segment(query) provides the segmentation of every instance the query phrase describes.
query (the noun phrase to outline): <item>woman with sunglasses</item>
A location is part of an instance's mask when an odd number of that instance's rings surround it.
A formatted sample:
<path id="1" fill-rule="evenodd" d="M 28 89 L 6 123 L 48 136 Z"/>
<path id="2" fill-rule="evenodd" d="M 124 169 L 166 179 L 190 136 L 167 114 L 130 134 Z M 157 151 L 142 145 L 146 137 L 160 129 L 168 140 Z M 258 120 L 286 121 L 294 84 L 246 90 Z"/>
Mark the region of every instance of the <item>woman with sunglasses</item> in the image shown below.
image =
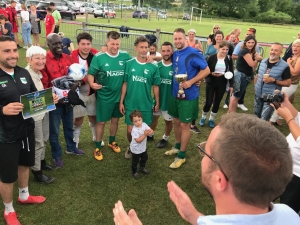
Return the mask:
<path id="1" fill-rule="evenodd" d="M 225 73 L 229 71 L 233 73 L 233 63 L 232 59 L 228 54 L 229 46 L 230 46 L 229 42 L 224 40 L 219 45 L 219 49 L 218 53 L 210 56 L 207 60 L 208 66 L 211 72 L 206 78 L 206 99 L 205 104 L 203 108 L 202 115 L 200 122 L 200 126 L 204 126 L 207 115 L 213 104 L 208 123 L 211 128 L 215 127 L 214 119 L 219 109 L 220 103 L 226 90 L 227 82 L 228 81 L 224 76 Z M 229 79 L 230 93 L 233 89 L 233 78 Z"/>
<path id="2" fill-rule="evenodd" d="M 205 52 L 204 57 L 206 59 L 211 55 L 215 54 L 217 53 L 219 48 L 219 44 L 221 43 L 224 38 L 224 35 L 222 31 L 219 30 L 215 33 L 213 41 L 210 45 L 209 44 Z"/>
<path id="3" fill-rule="evenodd" d="M 220 26 L 216 24 L 216 25 L 213 26 L 212 33 L 208 36 L 207 41 L 207 45 L 210 45 L 213 41 L 215 37 L 215 33 L 219 30 L 220 30 Z"/>
<path id="4" fill-rule="evenodd" d="M 230 101 L 229 108 L 228 112 L 235 112 L 237 107 L 238 101 L 241 97 L 245 90 L 252 77 L 253 72 L 253 68 L 255 68 L 257 64 L 257 58 L 260 57 L 258 53 L 256 53 L 256 48 L 257 42 L 254 36 L 247 36 L 244 41 L 241 47 L 241 49 L 238 55 L 238 58 L 236 62 L 236 69 L 234 72 L 234 86 L 233 84 L 234 90 L 234 94 L 230 96 Z"/>

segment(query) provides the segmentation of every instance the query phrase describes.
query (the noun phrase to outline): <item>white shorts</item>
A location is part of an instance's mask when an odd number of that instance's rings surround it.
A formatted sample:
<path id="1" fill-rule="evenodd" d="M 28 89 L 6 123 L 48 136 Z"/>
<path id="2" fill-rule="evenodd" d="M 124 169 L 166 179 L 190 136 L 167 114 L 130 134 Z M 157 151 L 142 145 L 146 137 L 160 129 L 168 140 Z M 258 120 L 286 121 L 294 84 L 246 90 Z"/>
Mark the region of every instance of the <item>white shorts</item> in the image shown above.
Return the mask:
<path id="1" fill-rule="evenodd" d="M 164 119 L 164 120 L 168 121 L 172 121 L 173 119 L 173 117 L 172 116 L 168 114 L 168 111 L 164 111 L 160 110 L 158 112 L 154 112 L 153 114 L 154 116 L 158 116 L 162 115 Z"/>
<path id="2" fill-rule="evenodd" d="M 93 94 L 89 96 L 84 96 L 80 94 L 79 95 L 80 99 L 83 101 L 86 107 L 86 108 L 80 105 L 76 105 L 73 110 L 74 116 L 74 118 L 83 117 L 87 114 L 87 115 L 91 116 L 95 116 L 96 114 L 96 101 L 95 94 Z"/>

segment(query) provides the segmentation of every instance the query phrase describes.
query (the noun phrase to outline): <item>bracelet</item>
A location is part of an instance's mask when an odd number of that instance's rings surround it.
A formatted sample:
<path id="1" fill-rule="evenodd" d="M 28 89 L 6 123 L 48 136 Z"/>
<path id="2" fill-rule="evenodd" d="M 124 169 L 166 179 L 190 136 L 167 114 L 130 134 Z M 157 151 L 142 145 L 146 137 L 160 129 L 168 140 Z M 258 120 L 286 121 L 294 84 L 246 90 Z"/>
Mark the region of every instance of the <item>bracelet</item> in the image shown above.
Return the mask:
<path id="1" fill-rule="evenodd" d="M 287 122 L 287 126 L 288 125 L 290 121 L 294 120 L 294 118 L 292 118 Z"/>

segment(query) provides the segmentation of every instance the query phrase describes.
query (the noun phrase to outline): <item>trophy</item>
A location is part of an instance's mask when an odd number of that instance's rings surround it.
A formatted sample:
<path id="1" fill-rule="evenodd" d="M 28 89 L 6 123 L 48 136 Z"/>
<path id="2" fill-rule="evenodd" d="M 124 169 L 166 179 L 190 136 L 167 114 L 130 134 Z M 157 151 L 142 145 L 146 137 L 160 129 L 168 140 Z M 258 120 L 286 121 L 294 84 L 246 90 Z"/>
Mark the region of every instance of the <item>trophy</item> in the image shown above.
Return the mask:
<path id="1" fill-rule="evenodd" d="M 179 74 L 175 75 L 175 77 L 176 81 L 179 83 L 179 87 L 182 83 L 182 82 L 186 81 L 188 76 L 186 75 L 188 74 Z M 177 94 L 177 99 L 185 99 L 186 97 L 185 93 L 183 89 L 184 88 L 180 88 Z"/>

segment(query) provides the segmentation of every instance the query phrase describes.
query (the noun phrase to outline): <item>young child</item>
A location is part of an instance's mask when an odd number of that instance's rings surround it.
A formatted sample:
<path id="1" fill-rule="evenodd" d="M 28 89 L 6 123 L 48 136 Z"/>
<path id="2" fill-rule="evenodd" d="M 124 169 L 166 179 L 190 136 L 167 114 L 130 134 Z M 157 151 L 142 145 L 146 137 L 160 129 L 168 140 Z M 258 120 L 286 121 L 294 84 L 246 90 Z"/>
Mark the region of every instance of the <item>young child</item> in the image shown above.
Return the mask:
<path id="1" fill-rule="evenodd" d="M 46 10 L 47 14 L 45 18 L 45 22 L 46 36 L 46 38 L 49 34 L 54 32 L 55 24 L 54 17 L 52 15 L 52 10 L 49 6 Z"/>
<path id="2" fill-rule="evenodd" d="M 132 140 L 130 144 L 130 148 L 132 153 L 132 170 L 133 176 L 136 180 L 137 179 L 139 178 L 139 174 L 137 172 L 137 166 L 140 162 L 140 172 L 144 173 L 145 174 L 149 174 L 149 172 L 145 167 L 148 157 L 147 151 L 146 150 L 147 136 L 153 133 L 153 130 L 145 123 L 143 123 L 143 118 L 141 112 L 137 110 L 134 110 L 130 115 L 130 119 L 134 125 L 131 132 Z"/>
<path id="3" fill-rule="evenodd" d="M 13 38 L 12 33 L 12 25 L 4 15 L 0 14 L 0 32 L 2 36 L 8 36 Z"/>

